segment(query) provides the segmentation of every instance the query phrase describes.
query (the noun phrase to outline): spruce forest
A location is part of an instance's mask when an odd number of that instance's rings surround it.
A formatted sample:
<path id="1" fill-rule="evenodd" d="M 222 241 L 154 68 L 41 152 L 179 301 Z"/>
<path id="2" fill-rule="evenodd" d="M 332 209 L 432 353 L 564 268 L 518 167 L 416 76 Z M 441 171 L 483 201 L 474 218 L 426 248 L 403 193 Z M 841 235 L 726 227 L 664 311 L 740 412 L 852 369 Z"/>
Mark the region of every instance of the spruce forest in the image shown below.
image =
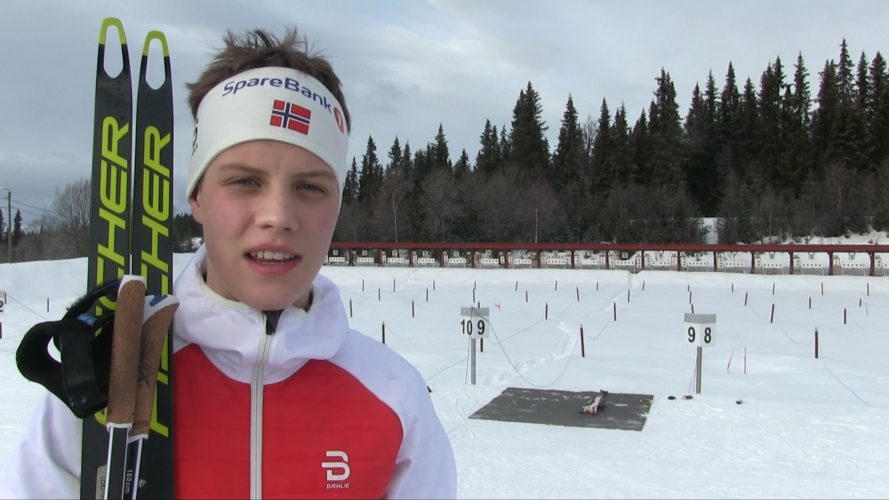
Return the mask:
<path id="1" fill-rule="evenodd" d="M 739 81 L 730 62 L 720 82 L 711 72 L 694 89 L 689 106 L 682 117 L 670 72 L 661 69 L 648 110 L 635 117 L 603 100 L 598 117 L 581 121 L 572 98 L 568 95 L 555 147 L 549 145 L 539 97 L 530 81 L 519 93 L 510 124 L 483 123 L 477 157 L 471 159 L 463 149 L 454 163 L 443 126 L 427 146 L 414 149 L 396 139 L 384 154 L 369 136 L 365 153 L 351 162 L 335 241 L 637 242 L 658 243 L 703 242 L 702 217 L 716 217 L 719 243 L 775 242 L 889 229 L 889 93 L 886 62 L 878 51 L 870 60 L 863 52 L 855 64 L 844 39 L 839 47 L 839 59 L 826 61 L 813 78 L 801 53 L 790 66 L 778 58 L 767 64 L 758 81 Z"/>

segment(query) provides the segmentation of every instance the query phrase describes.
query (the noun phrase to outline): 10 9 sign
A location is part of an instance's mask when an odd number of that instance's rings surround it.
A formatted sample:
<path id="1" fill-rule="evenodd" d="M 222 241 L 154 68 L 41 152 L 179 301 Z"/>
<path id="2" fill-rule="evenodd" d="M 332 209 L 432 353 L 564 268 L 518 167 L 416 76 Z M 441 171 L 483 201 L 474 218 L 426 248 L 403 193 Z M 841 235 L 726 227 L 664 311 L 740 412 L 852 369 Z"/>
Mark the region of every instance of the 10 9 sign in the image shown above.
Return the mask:
<path id="1" fill-rule="evenodd" d="M 460 324 L 461 334 L 471 337 L 485 338 L 490 326 L 488 317 L 489 311 L 488 307 L 483 308 L 473 307 L 463 307 L 461 310 L 461 320 Z"/>

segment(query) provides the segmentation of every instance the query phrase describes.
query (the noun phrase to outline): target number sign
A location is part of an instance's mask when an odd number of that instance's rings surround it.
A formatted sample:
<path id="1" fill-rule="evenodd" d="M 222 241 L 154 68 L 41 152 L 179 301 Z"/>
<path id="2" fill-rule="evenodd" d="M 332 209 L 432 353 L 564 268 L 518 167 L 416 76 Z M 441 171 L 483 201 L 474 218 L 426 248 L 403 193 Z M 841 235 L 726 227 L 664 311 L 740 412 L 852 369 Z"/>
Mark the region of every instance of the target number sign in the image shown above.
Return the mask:
<path id="1" fill-rule="evenodd" d="M 461 335 L 465 335 L 471 337 L 482 338 L 487 337 L 490 330 L 489 312 L 489 308 L 467 307 L 461 307 L 461 320 L 459 324 Z"/>
<path id="2" fill-rule="evenodd" d="M 7 297 L 5 291 L 0 291 L 0 312 L 3 312 Z"/>
<path id="3" fill-rule="evenodd" d="M 714 345 L 716 329 L 716 314 L 697 314 L 685 313 L 684 318 L 684 328 L 683 333 L 684 341 L 688 344 L 703 347 Z"/>

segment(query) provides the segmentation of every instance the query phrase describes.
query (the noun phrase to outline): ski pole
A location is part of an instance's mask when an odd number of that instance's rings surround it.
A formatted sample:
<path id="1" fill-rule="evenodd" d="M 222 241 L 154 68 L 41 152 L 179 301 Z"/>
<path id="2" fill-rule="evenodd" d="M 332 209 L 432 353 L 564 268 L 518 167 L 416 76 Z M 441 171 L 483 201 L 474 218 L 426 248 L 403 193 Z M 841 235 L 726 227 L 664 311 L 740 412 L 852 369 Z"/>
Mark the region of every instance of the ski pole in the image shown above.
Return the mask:
<path id="1" fill-rule="evenodd" d="M 112 348 L 106 425 L 109 435 L 104 494 L 104 499 L 122 499 L 123 495 L 126 470 L 126 458 L 128 437 L 133 421 L 135 406 L 135 391 L 139 358 L 141 330 L 144 310 L 145 286 L 145 279 L 139 276 L 128 275 L 123 277 L 117 297 Z"/>
<path id="2" fill-rule="evenodd" d="M 169 327 L 179 303 L 174 295 L 150 295 L 145 298 L 145 310 L 141 336 L 141 348 L 137 382 L 133 425 L 130 431 L 127 454 L 127 466 L 123 497 L 133 500 L 137 499 L 143 443 L 149 438 L 152 413 L 154 408 L 156 383 L 159 367 L 166 337 Z"/>

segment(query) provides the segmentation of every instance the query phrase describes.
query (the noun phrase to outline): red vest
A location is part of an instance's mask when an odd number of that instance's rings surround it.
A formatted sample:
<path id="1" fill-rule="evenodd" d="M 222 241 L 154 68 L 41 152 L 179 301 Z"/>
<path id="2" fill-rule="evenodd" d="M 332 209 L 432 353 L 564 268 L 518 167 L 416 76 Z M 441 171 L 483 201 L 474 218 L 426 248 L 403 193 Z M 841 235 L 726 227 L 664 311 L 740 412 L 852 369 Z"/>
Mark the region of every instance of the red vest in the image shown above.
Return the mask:
<path id="1" fill-rule="evenodd" d="M 263 387 L 262 432 L 262 498 L 343 497 L 380 498 L 385 494 L 402 440 L 402 426 L 398 416 L 346 370 L 328 361 L 311 360 L 288 379 Z M 251 386 L 228 378 L 211 363 L 197 345 L 189 345 L 174 355 L 174 400 L 175 494 L 177 498 L 250 498 Z"/>

